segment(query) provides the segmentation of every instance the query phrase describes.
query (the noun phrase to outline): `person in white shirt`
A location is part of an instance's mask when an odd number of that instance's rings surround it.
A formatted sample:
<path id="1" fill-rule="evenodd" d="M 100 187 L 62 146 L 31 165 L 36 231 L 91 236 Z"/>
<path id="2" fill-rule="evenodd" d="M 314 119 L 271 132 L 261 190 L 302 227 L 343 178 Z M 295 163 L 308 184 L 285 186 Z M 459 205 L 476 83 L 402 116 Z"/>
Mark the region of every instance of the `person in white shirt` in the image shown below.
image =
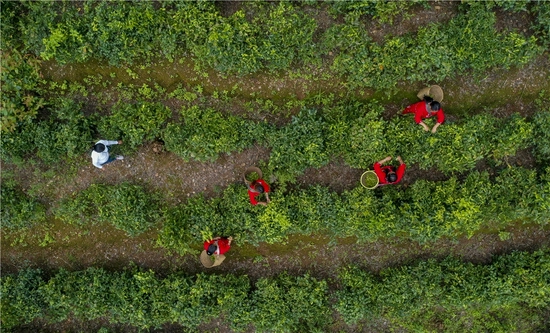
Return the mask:
<path id="1" fill-rule="evenodd" d="M 109 155 L 108 146 L 116 144 L 122 144 L 122 140 L 115 141 L 113 140 L 100 140 L 93 146 L 93 150 L 91 154 L 92 160 L 92 164 L 96 167 L 103 170 L 103 166 L 107 164 L 116 160 L 121 160 L 125 157 L 118 155 L 112 159 Z"/>

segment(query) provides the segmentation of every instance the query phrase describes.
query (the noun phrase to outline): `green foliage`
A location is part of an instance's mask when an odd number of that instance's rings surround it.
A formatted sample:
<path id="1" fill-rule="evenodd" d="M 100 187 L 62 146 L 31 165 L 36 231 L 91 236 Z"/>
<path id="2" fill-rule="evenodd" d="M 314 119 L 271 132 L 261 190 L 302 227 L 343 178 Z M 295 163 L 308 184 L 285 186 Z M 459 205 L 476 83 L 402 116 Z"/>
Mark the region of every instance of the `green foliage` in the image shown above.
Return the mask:
<path id="1" fill-rule="evenodd" d="M 268 138 L 268 143 L 272 149 L 268 166 L 271 172 L 275 174 L 279 182 L 295 181 L 295 175 L 302 173 L 307 167 L 319 167 L 329 162 L 329 156 L 326 150 L 326 145 L 325 141 L 327 124 L 321 115 L 315 109 L 302 109 L 298 116 L 292 118 L 291 123 L 284 127 Z"/>
<path id="2" fill-rule="evenodd" d="M 287 274 L 283 274 L 273 278 L 263 278 L 258 281 L 251 300 L 252 305 L 251 320 L 258 332 L 322 332 L 324 327 L 330 322 L 330 313 L 328 305 L 328 287 L 326 281 L 319 281 L 307 275 L 300 277 L 292 277 Z"/>
<path id="3" fill-rule="evenodd" d="M 1 64 L 2 70 L 0 74 L 2 87 L 1 102 L 1 115 L 0 130 L 2 134 L 13 132 L 19 124 L 31 121 L 36 115 L 38 110 L 44 106 L 44 99 L 39 96 L 41 89 L 39 86 L 41 82 L 39 71 L 39 60 L 31 56 L 24 55 L 13 49 L 11 52 L 2 52 L 1 59 Z"/>
<path id="4" fill-rule="evenodd" d="M 446 331 L 463 331 L 491 330 L 497 327 L 502 331 L 512 328 L 526 316 L 532 318 L 533 310 L 542 309 L 548 306 L 547 294 L 550 289 L 550 281 L 547 274 L 550 267 L 549 255 L 547 251 L 538 251 L 532 254 L 518 252 L 497 258 L 491 265 L 484 266 L 464 263 L 450 257 L 439 263 L 433 260 L 425 261 L 413 266 L 405 266 L 385 269 L 377 277 L 356 267 L 351 267 L 342 271 L 340 275 L 343 288 L 335 293 L 338 299 L 335 308 L 348 324 L 355 324 L 362 320 L 382 318 L 403 329 L 422 331 L 431 330 L 434 325 L 444 323 Z M 502 311 L 514 316 L 506 318 L 499 315 Z"/>
<path id="5" fill-rule="evenodd" d="M 82 8 L 75 6 L 69 2 L 63 1 L 55 4 L 57 20 L 48 23 L 48 35 L 42 39 L 43 49 L 40 53 L 41 57 L 46 60 L 55 59 L 60 63 L 75 62 L 83 62 L 91 58 L 93 50 L 90 40 L 86 36 L 91 23 L 87 16 L 80 14 Z M 89 7 L 88 3 L 84 3 L 85 10 Z"/>
<path id="6" fill-rule="evenodd" d="M 550 161 L 550 109 L 542 111 L 536 113 L 533 120 L 534 126 L 534 134 L 532 139 L 534 146 L 534 153 L 537 160 L 542 161 Z"/>
<path id="7" fill-rule="evenodd" d="M 140 102 L 134 104 L 130 104 L 119 102 L 112 108 L 110 116 L 101 118 L 98 128 L 103 137 L 120 138 L 132 148 L 136 148 L 143 143 L 150 142 L 160 137 L 162 127 L 171 115 L 171 110 L 167 107 L 160 103 Z"/>
<path id="8" fill-rule="evenodd" d="M 130 236 L 135 236 L 146 231 L 151 227 L 157 223 L 161 216 L 161 209 L 157 195 L 146 192 L 144 188 L 140 186 L 123 183 L 115 186 L 98 184 L 93 184 L 85 190 L 82 191 L 72 198 L 64 200 L 55 211 L 55 216 L 65 222 L 72 224 L 83 225 L 89 223 L 95 224 L 106 223 L 110 223 L 116 228 L 124 231 Z"/>
<path id="9" fill-rule="evenodd" d="M 206 274 L 188 275 L 176 274 L 160 277 L 153 272 L 135 269 L 111 273 L 98 268 L 72 272 L 61 270 L 47 279 L 39 270 L 23 269 L 16 275 L 3 275 L 1 282 L 3 329 L 11 329 L 35 319 L 44 319 L 55 324 L 68 318 L 85 321 L 103 318 L 112 324 L 130 325 L 140 329 L 158 328 L 167 323 L 176 323 L 191 331 L 217 318 L 237 332 L 249 331 L 252 327 L 259 332 L 323 332 L 328 330 L 333 315 L 339 315 L 348 324 L 355 325 L 364 320 L 383 320 L 393 327 L 399 327 L 408 331 L 432 331 L 437 327 L 446 331 L 508 331 L 514 329 L 530 331 L 543 326 L 544 318 L 536 314 L 548 308 L 550 287 L 550 256 L 547 250 L 540 250 L 532 253 L 519 252 L 497 257 L 488 265 L 474 265 L 449 257 L 440 262 L 434 260 L 422 261 L 415 265 L 386 268 L 376 276 L 357 267 L 351 267 L 341 270 L 333 291 L 328 291 L 328 280 L 318 280 L 308 275 L 294 276 L 284 273 L 278 276 L 259 279 L 254 285 L 248 276 Z M 329 299 L 335 299 L 334 305 L 330 305 Z"/>
<path id="10" fill-rule="evenodd" d="M 30 322 L 36 318 L 43 316 L 47 304 L 37 291 L 41 284 L 45 284 L 40 270 L 32 269 L 26 269 L 21 271 L 18 275 L 12 276 L 3 274 L 1 280 L 0 293 L 0 301 L 2 317 L 2 330 L 8 330 L 19 325 Z"/>
<path id="11" fill-rule="evenodd" d="M 331 4 L 329 11 L 332 15 L 343 14 L 346 21 L 350 22 L 352 21 L 357 22 L 361 16 L 366 15 L 370 16 L 374 19 L 377 19 L 381 23 L 386 23 L 393 24 L 393 18 L 399 14 L 403 14 L 407 17 L 407 10 L 416 4 L 422 4 L 426 5 L 426 0 L 398 1 L 371 0 L 349 1 L 343 1 L 333 0 L 328 2 Z"/>
<path id="12" fill-rule="evenodd" d="M 81 156 L 82 152 L 88 150 L 92 141 L 92 120 L 84 116 L 82 112 L 82 104 L 75 102 L 74 100 L 61 98 L 63 99 L 52 100 L 50 108 L 50 117 L 45 120 L 32 122 L 29 120 L 17 127 L 14 132 L 2 135 L 2 144 L 0 148 L 0 155 L 4 161 L 15 161 L 20 160 L 34 153 L 39 158 L 48 163 L 56 162 L 66 158 L 72 158 Z"/>
<path id="13" fill-rule="evenodd" d="M 171 151 L 186 160 L 194 159 L 200 161 L 215 160 L 222 153 L 230 153 L 234 151 L 238 152 L 252 145 L 256 141 L 263 141 L 269 130 L 269 126 L 264 122 L 257 123 L 243 120 L 242 118 L 234 116 L 224 116 L 222 113 L 211 108 L 202 109 L 198 106 L 194 106 L 189 108 L 182 108 L 181 114 L 184 124 L 170 123 L 163 132 L 163 138 L 167 150 Z"/>
<path id="14" fill-rule="evenodd" d="M 537 33 L 542 44 L 547 47 L 550 45 L 550 2 L 542 0 L 536 0 L 531 8 L 531 13 L 536 15 L 536 19 L 532 26 L 532 27 Z"/>
<path id="15" fill-rule="evenodd" d="M 251 21 L 247 19 L 244 10 L 239 10 L 226 19 L 219 17 L 209 22 L 215 21 L 202 43 L 194 44 L 191 49 L 200 65 L 207 65 L 223 72 L 231 72 L 241 74 L 254 73 L 265 68 L 269 70 L 287 69 L 291 64 L 309 62 L 317 58 L 313 37 L 316 27 L 316 22 L 308 15 L 295 9 L 291 3 L 285 2 L 280 2 L 276 4 L 256 4 L 256 14 Z"/>
<path id="16" fill-rule="evenodd" d="M 331 67 L 337 72 L 347 76 L 349 82 L 354 86 L 363 86 L 384 89 L 395 87 L 396 83 L 401 80 L 417 81 L 442 80 L 450 75 L 471 70 L 478 73 L 496 66 L 507 68 L 511 66 L 524 64 L 541 52 L 541 48 L 537 46 L 535 37 L 528 38 L 513 32 L 498 35 L 495 28 L 495 14 L 487 9 L 483 4 L 472 2 L 466 6 L 466 10 L 445 24 L 433 24 L 419 29 L 416 36 L 408 35 L 396 37 L 387 37 L 383 45 L 372 42 L 366 30 L 360 23 L 355 21 L 333 26 L 326 33 L 323 41 L 329 50 L 337 49 L 339 51 Z M 509 52 L 496 52 L 504 48 Z"/>
<path id="17" fill-rule="evenodd" d="M 406 188 L 386 187 L 376 191 L 368 191 L 360 186 L 339 195 L 319 186 L 287 193 L 278 192 L 271 194 L 272 202 L 266 207 L 250 206 L 245 186 L 239 185 L 231 186 L 225 190 L 222 197 L 208 200 L 199 197 L 172 209 L 165 216 L 163 227 L 159 234 L 158 245 L 182 254 L 193 252 L 190 244 L 203 242 L 203 234 L 227 234 L 236 235 L 240 242 L 255 244 L 259 242 L 276 243 L 284 242 L 289 234 L 308 234 L 321 231 L 332 237 L 355 237 L 362 241 L 372 241 L 380 238 L 397 237 L 410 239 L 423 243 L 434 241 L 444 237 L 456 238 L 464 235 L 470 237 L 483 228 L 503 228 L 518 221 L 543 225 L 548 223 L 550 200 L 547 173 L 540 174 L 521 168 L 507 168 L 492 181 L 487 173 L 471 172 L 462 183 L 455 176 L 446 181 L 435 182 L 420 180 Z"/>
<path id="18" fill-rule="evenodd" d="M 108 60 L 110 64 L 117 65 L 124 63 L 132 63 L 135 59 L 150 58 L 158 52 L 173 52 L 175 48 L 175 37 L 168 24 L 166 10 L 154 10 L 152 2 L 116 2 L 100 1 L 94 6 L 90 6 L 84 16 L 90 19 L 90 28 L 87 33 L 87 38 L 93 46 L 95 52 L 103 58 Z M 171 46 L 167 50 L 165 46 Z"/>
<path id="19" fill-rule="evenodd" d="M 414 35 L 390 37 L 382 44 L 372 42 L 362 22 L 364 14 L 370 16 L 382 23 L 391 23 L 397 13 L 404 13 L 418 2 L 426 6 L 426 1 L 368 1 L 356 2 L 334 1 L 328 11 L 333 14 L 344 14 L 345 23 L 330 26 L 321 39 L 317 36 L 319 24 L 306 9 L 289 2 L 260 2 L 244 3 L 243 8 L 228 16 L 223 16 L 212 2 L 192 2 L 162 3 L 157 6 L 150 2 L 124 2 L 88 1 L 79 5 L 69 2 L 25 2 L 19 5 L 8 5 L 4 10 L 8 19 L 2 26 L 7 32 L 9 45 L 24 45 L 24 49 L 46 59 L 54 59 L 60 62 L 81 62 L 94 57 L 118 66 L 133 63 L 138 60 L 152 60 L 161 56 L 173 61 L 183 55 L 192 54 L 197 67 L 211 67 L 224 73 L 248 74 L 266 70 L 287 70 L 297 65 L 320 65 L 322 53 L 336 53 L 332 67 L 339 74 L 346 75 L 350 85 L 380 89 L 392 88 L 401 80 L 421 81 L 440 80 L 472 69 L 475 74 L 496 66 L 507 68 L 524 64 L 543 50 L 536 45 L 536 36 L 526 37 L 515 32 L 496 33 L 495 14 L 492 10 L 494 3 L 467 2 L 461 5 L 461 13 L 445 24 L 433 24 L 422 28 Z M 529 4 L 498 0 L 498 4 L 509 10 L 529 10 L 537 15 L 533 27 L 544 44 L 548 41 L 548 4 L 542 1 Z M 503 48 L 508 52 L 497 52 Z"/>
<path id="20" fill-rule="evenodd" d="M 1 203 L 0 208 L 1 224 L 2 228 L 11 229 L 22 229 L 45 221 L 45 214 L 46 210 L 44 206 L 34 198 L 30 197 L 15 187 L 13 183 L 3 180 L 1 183 Z"/>

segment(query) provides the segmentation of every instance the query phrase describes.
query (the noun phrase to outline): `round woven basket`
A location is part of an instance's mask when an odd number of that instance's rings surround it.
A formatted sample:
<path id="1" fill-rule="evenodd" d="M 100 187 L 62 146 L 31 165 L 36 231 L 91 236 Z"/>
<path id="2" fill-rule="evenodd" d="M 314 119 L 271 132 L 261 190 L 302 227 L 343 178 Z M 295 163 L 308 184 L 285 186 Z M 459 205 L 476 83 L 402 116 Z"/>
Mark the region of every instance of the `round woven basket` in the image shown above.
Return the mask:
<path id="1" fill-rule="evenodd" d="M 206 252 L 206 250 L 203 250 L 200 255 L 200 260 L 204 267 L 209 268 L 217 266 L 221 264 L 225 259 L 225 255 L 217 255 L 209 256 Z"/>
<path id="2" fill-rule="evenodd" d="M 379 181 L 378 177 L 374 171 L 372 170 L 367 170 L 361 175 L 360 182 L 363 187 L 369 189 L 373 189 L 377 187 L 379 183 Z"/>
<path id="3" fill-rule="evenodd" d="M 262 179 L 262 172 L 259 168 L 255 167 L 248 167 L 243 174 L 243 180 L 247 186 L 252 180 L 247 179 L 247 176 L 252 173 L 256 173 L 258 175 L 258 179 Z"/>

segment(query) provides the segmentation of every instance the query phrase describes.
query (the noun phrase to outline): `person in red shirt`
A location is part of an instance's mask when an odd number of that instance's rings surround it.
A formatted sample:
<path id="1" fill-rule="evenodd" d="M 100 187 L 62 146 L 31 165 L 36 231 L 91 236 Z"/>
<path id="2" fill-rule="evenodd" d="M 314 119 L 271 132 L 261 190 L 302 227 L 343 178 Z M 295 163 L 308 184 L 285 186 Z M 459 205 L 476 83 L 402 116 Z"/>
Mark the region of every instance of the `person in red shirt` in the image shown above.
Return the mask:
<path id="1" fill-rule="evenodd" d="M 393 166 L 383 166 L 381 165 L 391 160 L 392 158 L 391 156 L 387 156 L 387 157 L 379 161 L 374 163 L 374 170 L 379 179 L 379 185 L 395 184 L 401 181 L 405 172 L 406 165 L 403 161 L 399 155 L 396 159 L 401 163 L 397 169 Z"/>
<path id="2" fill-rule="evenodd" d="M 268 193 L 270 192 L 270 188 L 268 184 L 262 179 L 259 179 L 254 181 L 247 184 L 250 201 L 252 205 L 258 205 L 256 204 L 264 205 L 268 205 L 266 204 L 270 202 L 270 199 Z M 257 197 L 263 193 L 265 193 L 266 200 L 265 202 L 259 201 L 257 201 L 256 197 Z"/>
<path id="3" fill-rule="evenodd" d="M 444 112 L 441 107 L 440 103 L 434 100 L 430 96 L 425 96 L 423 100 L 414 104 L 410 105 L 404 109 L 403 114 L 413 113 L 415 117 L 415 122 L 423 127 L 425 131 L 429 131 L 430 129 L 422 120 L 433 116 L 437 116 L 437 122 L 431 130 L 432 134 L 436 132 L 438 127 L 444 122 L 445 118 Z"/>
<path id="4" fill-rule="evenodd" d="M 232 239 L 231 235 L 230 237 L 216 237 L 211 240 L 207 241 L 205 241 L 203 245 L 206 252 L 208 256 L 215 255 L 222 255 L 229 251 L 232 240 Z"/>

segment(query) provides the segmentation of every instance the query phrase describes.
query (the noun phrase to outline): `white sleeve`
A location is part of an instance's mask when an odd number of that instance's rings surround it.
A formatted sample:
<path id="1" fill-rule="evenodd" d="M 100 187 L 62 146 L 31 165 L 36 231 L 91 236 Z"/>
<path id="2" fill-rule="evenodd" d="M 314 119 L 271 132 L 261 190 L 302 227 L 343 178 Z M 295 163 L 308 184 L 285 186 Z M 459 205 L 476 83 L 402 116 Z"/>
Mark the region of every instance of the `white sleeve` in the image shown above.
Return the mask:
<path id="1" fill-rule="evenodd" d="M 106 145 L 106 146 L 118 144 L 118 141 L 114 140 L 99 140 L 96 144 L 100 143 Z"/>

